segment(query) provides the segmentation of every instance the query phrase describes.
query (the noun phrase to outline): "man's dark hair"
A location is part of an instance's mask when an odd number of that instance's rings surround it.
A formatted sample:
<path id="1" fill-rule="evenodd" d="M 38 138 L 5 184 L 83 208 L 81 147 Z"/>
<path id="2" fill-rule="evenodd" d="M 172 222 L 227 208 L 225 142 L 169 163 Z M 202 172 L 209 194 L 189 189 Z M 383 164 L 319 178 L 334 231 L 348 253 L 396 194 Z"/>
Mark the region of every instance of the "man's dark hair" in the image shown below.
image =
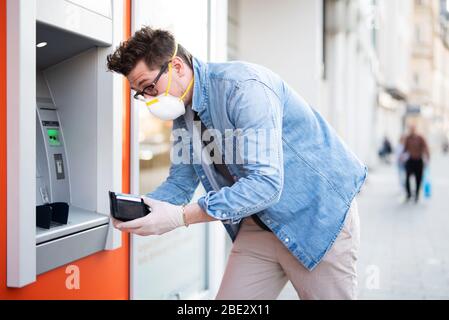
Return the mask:
<path id="1" fill-rule="evenodd" d="M 171 59 L 175 51 L 176 42 L 174 36 L 168 31 L 160 29 L 155 29 L 145 26 L 138 31 L 128 40 L 124 42 L 117 48 L 115 52 L 107 57 L 107 66 L 110 71 L 117 72 L 127 77 L 139 61 L 144 60 L 151 71 L 162 67 L 162 65 Z M 192 68 L 192 55 L 178 43 L 178 49 L 177 56 L 179 57 Z"/>

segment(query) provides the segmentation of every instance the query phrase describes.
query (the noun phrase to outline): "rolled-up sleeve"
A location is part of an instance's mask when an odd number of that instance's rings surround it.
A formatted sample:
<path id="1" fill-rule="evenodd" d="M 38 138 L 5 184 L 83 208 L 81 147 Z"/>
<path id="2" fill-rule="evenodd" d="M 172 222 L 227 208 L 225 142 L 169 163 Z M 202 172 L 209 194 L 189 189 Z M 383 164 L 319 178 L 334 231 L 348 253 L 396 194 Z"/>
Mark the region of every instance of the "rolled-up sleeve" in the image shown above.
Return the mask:
<path id="1" fill-rule="evenodd" d="M 236 152 L 239 156 L 241 166 L 245 174 L 230 187 L 225 187 L 217 191 L 211 191 L 197 201 L 199 206 L 209 215 L 224 222 L 239 223 L 241 219 L 263 210 L 273 205 L 279 201 L 283 187 L 283 160 L 282 137 L 282 110 L 280 98 L 265 84 L 257 80 L 248 80 L 238 85 L 228 101 L 227 110 L 229 118 L 233 124 L 235 130 L 239 132 L 237 140 L 246 142 L 235 144 Z"/>

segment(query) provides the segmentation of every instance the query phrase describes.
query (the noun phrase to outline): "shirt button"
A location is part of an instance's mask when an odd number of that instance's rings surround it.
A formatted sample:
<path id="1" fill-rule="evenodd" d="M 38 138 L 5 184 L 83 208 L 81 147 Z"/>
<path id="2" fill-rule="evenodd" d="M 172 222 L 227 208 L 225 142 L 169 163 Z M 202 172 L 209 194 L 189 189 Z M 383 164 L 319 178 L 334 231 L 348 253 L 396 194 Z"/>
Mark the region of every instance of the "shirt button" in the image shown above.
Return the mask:
<path id="1" fill-rule="evenodd" d="M 228 217 L 227 216 L 227 214 L 223 213 L 222 216 L 224 218 Z"/>
<path id="2" fill-rule="evenodd" d="M 291 240 L 289 238 L 285 238 L 285 242 L 289 243 L 288 242 Z"/>
<path id="3" fill-rule="evenodd" d="M 267 219 L 267 223 L 271 223 L 271 220 L 269 219 Z"/>
<path id="4" fill-rule="evenodd" d="M 205 179 L 205 176 L 203 175 L 202 174 L 201 179 Z"/>

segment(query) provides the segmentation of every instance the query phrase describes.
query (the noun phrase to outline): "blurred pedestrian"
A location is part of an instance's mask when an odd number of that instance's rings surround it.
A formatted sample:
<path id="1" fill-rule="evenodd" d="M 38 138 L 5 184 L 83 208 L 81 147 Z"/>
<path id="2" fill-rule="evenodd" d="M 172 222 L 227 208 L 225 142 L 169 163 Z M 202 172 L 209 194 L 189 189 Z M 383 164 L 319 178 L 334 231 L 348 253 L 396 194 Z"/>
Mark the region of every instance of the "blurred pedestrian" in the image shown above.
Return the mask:
<path id="1" fill-rule="evenodd" d="M 446 136 L 445 136 L 442 144 L 442 148 L 443 154 L 447 154 L 449 151 L 449 138 Z"/>
<path id="2" fill-rule="evenodd" d="M 424 137 L 417 133 L 416 128 L 413 124 L 410 128 L 410 134 L 406 137 L 404 150 L 408 153 L 409 157 L 405 164 L 406 172 L 406 180 L 407 202 L 411 199 L 412 195 L 410 185 L 410 178 L 413 174 L 415 177 L 416 184 L 415 197 L 415 202 L 418 202 L 424 167 L 429 162 L 430 158 L 430 154 L 429 150 L 428 145 Z"/>
<path id="3" fill-rule="evenodd" d="M 385 162 L 385 163 L 390 164 L 390 155 L 392 154 L 393 150 L 391 143 L 387 136 L 385 136 L 383 140 L 382 145 L 378 153 L 380 158 Z"/>
<path id="4" fill-rule="evenodd" d="M 401 188 L 401 193 L 406 191 L 406 170 L 405 165 L 409 157 L 409 154 L 405 151 L 405 147 L 406 135 L 402 135 L 400 139 L 399 143 L 395 150 L 397 168 L 398 170 L 399 184 Z"/>

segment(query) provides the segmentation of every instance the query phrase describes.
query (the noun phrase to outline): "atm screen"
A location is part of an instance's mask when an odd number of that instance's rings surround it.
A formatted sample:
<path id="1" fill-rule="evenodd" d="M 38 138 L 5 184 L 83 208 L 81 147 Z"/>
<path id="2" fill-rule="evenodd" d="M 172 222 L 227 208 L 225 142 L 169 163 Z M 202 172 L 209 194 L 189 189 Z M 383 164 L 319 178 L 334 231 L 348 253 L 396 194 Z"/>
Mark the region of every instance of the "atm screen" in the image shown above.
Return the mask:
<path id="1" fill-rule="evenodd" d="M 61 146 L 61 142 L 59 137 L 60 135 L 59 129 L 47 129 L 47 133 L 49 141 L 49 145 L 52 146 Z"/>

